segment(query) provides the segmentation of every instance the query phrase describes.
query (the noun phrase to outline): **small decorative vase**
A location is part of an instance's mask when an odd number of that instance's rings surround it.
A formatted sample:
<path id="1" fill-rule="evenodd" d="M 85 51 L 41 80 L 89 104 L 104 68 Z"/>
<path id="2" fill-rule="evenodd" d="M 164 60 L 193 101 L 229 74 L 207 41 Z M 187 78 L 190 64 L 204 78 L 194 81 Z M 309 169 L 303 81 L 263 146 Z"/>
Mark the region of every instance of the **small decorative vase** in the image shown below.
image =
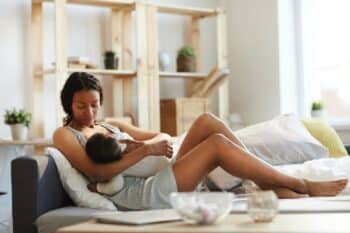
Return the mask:
<path id="1" fill-rule="evenodd" d="M 177 57 L 177 72 L 195 72 L 196 67 L 195 66 L 195 57 L 190 57 L 181 55 Z"/>
<path id="2" fill-rule="evenodd" d="M 115 69 L 116 65 L 115 55 L 114 52 L 106 52 L 105 55 L 104 61 L 104 65 L 106 69 Z"/>
<path id="3" fill-rule="evenodd" d="M 312 110 L 311 113 L 311 117 L 318 118 L 319 118 L 323 117 L 324 113 L 324 111 L 322 110 Z"/>
<path id="4" fill-rule="evenodd" d="M 255 222 L 268 222 L 272 221 L 277 214 L 278 212 L 278 198 L 276 194 L 272 191 L 256 191 L 252 193 L 251 192 L 248 196 L 247 205 L 247 210 L 248 214 L 252 219 Z"/>
<path id="5" fill-rule="evenodd" d="M 159 69 L 160 71 L 164 71 L 168 70 L 170 63 L 170 55 L 169 57 L 168 53 L 164 52 L 159 52 Z"/>
<path id="6" fill-rule="evenodd" d="M 12 139 L 15 140 L 26 140 L 28 136 L 28 128 L 23 124 L 13 124 L 9 127 L 11 127 L 11 131 Z"/>

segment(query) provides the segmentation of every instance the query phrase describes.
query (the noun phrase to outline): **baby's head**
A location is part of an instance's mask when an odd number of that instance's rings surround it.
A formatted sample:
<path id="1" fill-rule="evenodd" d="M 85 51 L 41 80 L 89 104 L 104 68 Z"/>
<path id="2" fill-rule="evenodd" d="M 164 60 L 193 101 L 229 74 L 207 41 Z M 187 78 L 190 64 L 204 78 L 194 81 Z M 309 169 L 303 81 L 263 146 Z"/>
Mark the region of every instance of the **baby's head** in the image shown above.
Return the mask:
<path id="1" fill-rule="evenodd" d="M 121 159 L 122 156 L 121 156 L 125 148 L 121 148 L 124 147 L 112 136 L 101 133 L 96 133 L 90 137 L 86 143 L 85 148 L 87 154 L 94 162 L 99 163 L 107 163 L 116 161 Z"/>

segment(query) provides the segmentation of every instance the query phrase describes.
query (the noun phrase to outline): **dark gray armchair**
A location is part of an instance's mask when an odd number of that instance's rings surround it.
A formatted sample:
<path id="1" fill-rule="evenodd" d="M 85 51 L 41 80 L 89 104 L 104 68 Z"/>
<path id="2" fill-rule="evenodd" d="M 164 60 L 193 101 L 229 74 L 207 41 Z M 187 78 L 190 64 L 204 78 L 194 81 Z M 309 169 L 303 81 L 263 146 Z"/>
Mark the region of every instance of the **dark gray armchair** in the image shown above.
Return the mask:
<path id="1" fill-rule="evenodd" d="M 13 221 L 13 227 L 14 233 L 36 233 L 37 231 L 35 223 L 36 219 L 41 215 L 51 210 L 57 209 L 66 206 L 73 205 L 73 203 L 64 190 L 58 175 L 56 166 L 53 159 L 48 156 L 27 156 L 18 158 L 12 161 L 11 167 L 12 185 L 12 199 Z"/>

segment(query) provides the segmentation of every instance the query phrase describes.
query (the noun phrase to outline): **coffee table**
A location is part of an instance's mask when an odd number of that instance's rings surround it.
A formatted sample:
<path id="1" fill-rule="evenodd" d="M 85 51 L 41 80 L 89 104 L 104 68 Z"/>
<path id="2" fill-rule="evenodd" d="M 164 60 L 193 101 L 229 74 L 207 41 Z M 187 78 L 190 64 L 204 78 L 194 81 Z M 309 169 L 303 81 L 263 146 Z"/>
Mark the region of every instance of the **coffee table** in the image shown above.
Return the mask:
<path id="1" fill-rule="evenodd" d="M 214 225 L 191 225 L 181 221 L 156 224 L 140 226 L 131 226 L 111 224 L 104 224 L 98 223 L 94 220 L 62 228 L 61 228 L 55 233 L 100 233 L 104 232 L 111 233 L 194 233 L 248 233 L 254 232 L 273 233 L 331 233 L 348 233 L 350 229 L 350 225 L 349 221 L 350 217 L 350 213 L 323 213 L 321 214 L 279 214 L 272 222 L 266 223 L 254 223 L 247 214 L 232 214 L 220 222 Z"/>

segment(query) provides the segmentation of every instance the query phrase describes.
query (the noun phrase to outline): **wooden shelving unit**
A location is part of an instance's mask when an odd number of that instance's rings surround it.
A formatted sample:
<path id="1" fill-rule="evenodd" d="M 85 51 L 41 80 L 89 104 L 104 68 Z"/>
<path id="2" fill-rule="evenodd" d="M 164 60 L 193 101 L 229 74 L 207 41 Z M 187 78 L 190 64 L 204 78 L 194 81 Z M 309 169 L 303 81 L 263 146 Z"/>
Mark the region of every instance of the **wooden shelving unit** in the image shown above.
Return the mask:
<path id="1" fill-rule="evenodd" d="M 159 72 L 159 76 L 162 78 L 183 78 L 198 79 L 202 79 L 206 77 L 207 77 L 208 74 L 204 73 L 200 73 L 184 72 Z"/>
<path id="2" fill-rule="evenodd" d="M 227 67 L 226 40 L 226 15 L 221 9 L 210 9 L 149 4 L 141 1 L 125 0 L 32 0 L 32 48 L 35 52 L 32 57 L 33 67 L 34 92 L 33 103 L 33 125 L 35 137 L 43 137 L 43 111 L 41 102 L 43 98 L 43 79 L 45 75 L 54 75 L 56 82 L 56 100 L 57 124 L 60 125 L 63 114 L 59 102 L 59 92 L 70 72 L 87 72 L 105 77 L 113 78 L 113 116 L 120 117 L 132 114 L 132 78 L 136 78 L 137 83 L 138 118 L 136 124 L 145 129 L 160 130 L 159 78 L 183 78 L 187 79 L 189 90 L 193 83 L 206 77 L 208 74 L 196 72 L 192 73 L 160 72 L 158 68 L 158 31 L 157 14 L 160 13 L 181 15 L 191 17 L 191 44 L 197 54 L 196 67 L 200 71 L 200 29 L 199 24 L 201 19 L 208 17 L 215 17 L 217 28 L 217 40 L 218 44 L 217 59 L 217 67 L 222 68 Z M 66 8 L 67 4 L 77 4 L 111 8 L 109 24 L 111 31 L 110 48 L 119 54 L 119 70 L 92 69 L 72 69 L 67 67 L 67 25 Z M 42 36 L 43 28 L 43 7 L 45 3 L 55 4 L 55 68 L 49 69 L 44 69 L 42 56 L 43 46 Z M 227 83 L 219 89 L 219 114 L 221 118 L 227 119 L 228 113 L 228 88 Z M 133 38 L 132 31 L 133 11 L 136 25 L 136 54 L 132 51 L 131 38 Z M 137 68 L 133 71 L 132 64 L 133 59 L 137 61 Z"/>
<path id="3" fill-rule="evenodd" d="M 84 69 L 72 68 L 68 68 L 68 73 L 79 72 L 87 72 L 93 74 L 100 75 L 104 75 L 108 77 L 112 77 L 116 76 L 119 78 L 126 78 L 135 77 L 136 75 L 136 71 L 121 70 L 101 69 Z M 37 72 L 36 75 L 50 75 L 55 74 L 55 69 L 53 68 L 51 69 L 47 69 L 42 72 L 40 71 Z"/>

